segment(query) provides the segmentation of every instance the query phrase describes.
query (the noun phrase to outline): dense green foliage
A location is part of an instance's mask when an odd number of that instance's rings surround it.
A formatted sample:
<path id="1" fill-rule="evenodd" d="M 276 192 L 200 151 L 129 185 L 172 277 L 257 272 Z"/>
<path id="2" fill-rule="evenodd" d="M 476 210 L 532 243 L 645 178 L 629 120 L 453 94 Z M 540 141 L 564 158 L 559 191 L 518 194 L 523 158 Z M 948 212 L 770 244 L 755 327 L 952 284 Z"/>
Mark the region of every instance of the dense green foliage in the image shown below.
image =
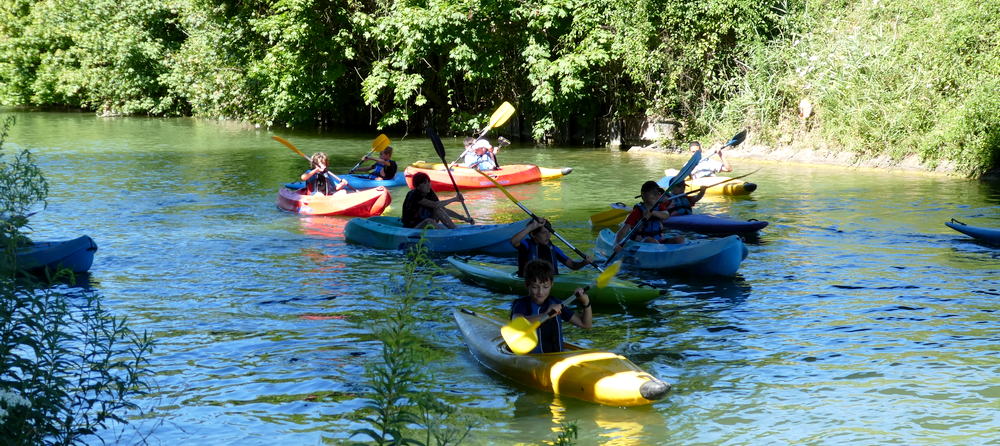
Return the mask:
<path id="1" fill-rule="evenodd" d="M 47 184 L 26 150 L 12 157 L 3 152 L 3 144 L 12 119 L 4 122 L 0 137 L 0 241 L 0 253 L 0 443 L 7 445 L 62 445 L 89 444 L 100 440 L 101 431 L 115 423 L 124 423 L 129 412 L 137 409 L 132 398 L 146 391 L 148 375 L 144 368 L 151 344 L 149 339 L 130 330 L 124 318 L 114 316 L 101 306 L 100 296 L 95 292 L 56 287 L 17 269 L 15 250 L 30 242 L 23 232 L 27 227 L 26 211 L 44 203 L 47 196 Z"/>
<path id="2" fill-rule="evenodd" d="M 538 141 L 593 143 L 647 118 L 680 120 L 688 137 L 751 127 L 759 142 L 785 142 L 796 137 L 855 150 L 862 156 L 919 154 L 928 161 L 953 160 L 964 170 L 975 174 L 997 163 L 999 127 L 996 118 L 1000 16 L 996 2 L 867 1 L 795 0 L 604 0 L 349 0 L 330 2 L 316 0 L 236 1 L 184 0 L 65 0 L 57 1 L 1 0 L 0 5 L 0 103 L 81 107 L 107 114 L 192 115 L 233 118 L 263 124 L 414 129 L 430 124 L 465 133 L 480 126 L 501 101 L 513 102 L 519 113 L 508 130 Z M 815 115 L 800 124 L 797 105 L 804 98 L 814 106 Z"/>
<path id="3" fill-rule="evenodd" d="M 723 120 L 733 125 L 749 124 L 771 141 L 798 137 L 814 143 L 824 141 L 835 147 L 847 147 L 864 157 L 885 155 L 897 160 L 914 153 L 931 165 L 951 159 L 961 171 L 976 175 L 1000 163 L 1000 65 L 1000 3 L 969 0 L 942 2 L 928 0 L 857 2 L 810 0 L 800 15 L 796 33 L 775 44 L 756 48 L 748 62 L 749 69 L 732 101 L 704 110 L 703 121 Z M 812 105 L 814 115 L 805 121 L 798 116 L 800 100 L 805 99 Z"/>

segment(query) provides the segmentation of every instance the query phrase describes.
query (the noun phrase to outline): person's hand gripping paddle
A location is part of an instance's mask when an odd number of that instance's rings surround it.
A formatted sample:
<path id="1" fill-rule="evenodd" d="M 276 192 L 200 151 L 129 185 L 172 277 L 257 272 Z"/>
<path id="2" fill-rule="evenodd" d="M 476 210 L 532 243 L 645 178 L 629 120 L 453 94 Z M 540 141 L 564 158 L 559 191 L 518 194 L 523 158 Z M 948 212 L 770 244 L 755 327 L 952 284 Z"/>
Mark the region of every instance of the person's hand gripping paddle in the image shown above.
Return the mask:
<path id="1" fill-rule="evenodd" d="M 369 156 L 373 153 L 380 153 L 386 149 L 391 143 L 390 139 L 384 134 L 380 134 L 374 139 L 372 143 L 371 150 L 356 164 L 349 170 L 349 173 L 352 172 L 360 166 L 365 160 Z"/>
<path id="2" fill-rule="evenodd" d="M 519 355 L 526 354 L 534 350 L 538 343 L 537 328 L 556 314 L 551 310 L 546 316 L 532 322 L 525 317 L 519 316 L 501 328 L 501 334 L 511 351 Z M 621 266 L 620 260 L 606 268 L 595 280 L 592 284 L 583 288 L 585 293 L 591 286 L 595 285 L 599 288 L 603 288 L 614 278 Z M 563 302 L 563 306 L 570 304 L 577 297 L 575 293 Z"/>

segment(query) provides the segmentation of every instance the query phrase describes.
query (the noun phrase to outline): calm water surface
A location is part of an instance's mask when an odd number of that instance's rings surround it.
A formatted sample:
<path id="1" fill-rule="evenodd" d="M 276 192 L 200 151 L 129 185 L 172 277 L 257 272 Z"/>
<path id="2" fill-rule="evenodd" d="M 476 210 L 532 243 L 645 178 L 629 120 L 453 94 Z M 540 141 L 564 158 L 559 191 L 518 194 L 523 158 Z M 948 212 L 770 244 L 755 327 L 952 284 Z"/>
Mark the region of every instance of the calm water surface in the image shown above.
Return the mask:
<path id="1" fill-rule="evenodd" d="M 1000 249 L 980 245 L 942 225 L 950 218 L 1000 228 L 1000 187 L 971 180 L 776 163 L 738 162 L 737 173 L 763 167 L 752 179 L 761 186 L 750 198 L 706 200 L 700 212 L 771 221 L 734 279 L 705 281 L 682 277 L 645 276 L 670 292 L 641 311 L 596 313 L 594 330 L 568 330 L 568 337 L 585 345 L 618 351 L 675 386 L 666 400 L 648 407 L 626 409 L 597 406 L 522 388 L 485 371 L 471 357 L 449 312 L 458 304 L 503 315 L 513 296 L 492 294 L 445 275 L 437 279 L 443 291 L 423 300 L 422 325 L 441 355 L 431 367 L 449 400 L 488 419 L 469 441 L 473 444 L 531 444 L 555 438 L 560 422 L 577 421 L 581 444 L 976 444 L 1000 442 Z M 306 170 L 307 163 L 269 137 L 274 133 L 229 124 L 185 119 L 99 119 L 90 114 L 18 113 L 7 149 L 31 148 L 51 183 L 50 206 L 32 219 L 36 239 L 65 239 L 88 233 L 100 245 L 90 279 L 109 307 L 158 339 L 151 366 L 156 372 L 156 391 L 139 403 L 154 416 L 134 422 L 121 441 L 134 442 L 136 428 L 154 444 L 308 444 L 344 442 L 359 425 L 349 416 L 361 406 L 361 374 L 379 346 L 367 334 L 366 322 L 392 306 L 384 290 L 401 270 L 399 254 L 344 244 L 344 218 L 301 217 L 275 209 L 277 187 Z M 632 202 L 642 182 L 683 163 L 686 157 L 574 149 L 515 147 L 501 153 L 501 162 L 575 167 L 573 174 L 561 180 L 510 188 L 530 208 L 552 219 L 564 235 L 589 251 L 595 236 L 587 217 L 615 201 Z M 280 132 L 306 152 L 328 151 L 332 166 L 349 167 L 367 150 L 373 136 Z M 473 217 L 482 222 L 521 219 L 520 211 L 497 190 L 468 192 Z M 437 158 L 426 139 L 393 137 L 400 163 Z M 387 214 L 398 215 L 406 189 L 392 190 L 395 203 Z M 459 140 L 446 140 L 450 156 L 458 156 Z M 304 320 L 307 315 L 332 316 L 326 320 Z"/>

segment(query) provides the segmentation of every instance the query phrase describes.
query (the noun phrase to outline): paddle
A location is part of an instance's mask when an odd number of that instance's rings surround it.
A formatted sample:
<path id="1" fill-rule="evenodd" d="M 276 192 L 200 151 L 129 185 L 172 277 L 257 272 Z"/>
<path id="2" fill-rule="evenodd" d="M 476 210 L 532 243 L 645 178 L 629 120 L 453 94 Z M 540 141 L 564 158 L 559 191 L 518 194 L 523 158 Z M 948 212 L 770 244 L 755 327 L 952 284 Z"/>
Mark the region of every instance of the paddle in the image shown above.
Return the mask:
<path id="1" fill-rule="evenodd" d="M 614 208 L 591 215 L 591 219 L 592 225 L 597 226 L 600 222 L 602 226 L 607 226 L 614 223 L 621 218 L 622 218 L 631 211 L 627 209 Z M 707 189 L 732 181 L 746 177 L 759 171 L 759 168 L 746 174 L 724 180 L 704 187 Z M 695 194 L 699 192 L 700 188 L 683 193 L 671 196 L 664 199 L 669 201 L 682 196 Z"/>
<path id="2" fill-rule="evenodd" d="M 514 354 L 522 355 L 531 352 L 538 345 L 538 339 L 536 329 L 556 314 L 551 310 L 546 316 L 535 321 L 531 321 L 521 315 L 501 328 L 501 335 Z M 602 272 L 591 285 L 588 285 L 583 289 L 585 293 L 593 285 L 603 289 L 620 270 L 621 262 L 616 262 Z M 575 293 L 561 304 L 565 306 L 571 303 L 577 297 Z"/>
<path id="3" fill-rule="evenodd" d="M 480 140 L 490 129 L 498 127 L 504 124 L 514 114 L 515 110 L 513 106 L 508 102 L 504 102 L 492 115 L 488 125 L 481 130 L 479 135 L 476 137 L 476 141 Z M 456 160 L 451 163 L 452 165 L 456 163 L 469 151 L 465 149 Z"/>
<path id="4" fill-rule="evenodd" d="M 443 163 L 446 163 L 445 156 L 446 156 L 444 147 L 439 137 L 433 127 L 427 127 L 426 131 L 428 136 L 431 140 L 437 154 Z M 444 167 L 450 179 L 457 194 L 461 197 L 462 195 L 453 177 L 451 170 L 446 164 Z M 470 225 L 474 225 L 474 221 L 463 199 L 462 204 L 464 210 L 467 216 L 470 221 Z"/>
<path id="5" fill-rule="evenodd" d="M 380 134 L 374 139 L 372 143 L 371 150 L 355 165 L 349 171 L 349 173 L 352 172 L 360 166 L 365 160 L 369 156 L 373 153 L 380 153 L 386 149 L 391 143 L 390 139 L 384 134 Z"/>
<path id="6" fill-rule="evenodd" d="M 291 143 L 283 138 L 275 135 L 271 138 L 284 145 L 294 152 L 298 154 L 307 160 L 311 162 L 311 159 L 307 156 Z M 325 173 L 330 176 L 334 179 L 339 183 L 343 181 L 341 178 L 330 172 Z M 348 184 L 347 187 L 353 190 L 358 190 Z"/>
<path id="7" fill-rule="evenodd" d="M 530 216 L 533 220 L 541 222 L 541 219 L 528 209 L 498 182 L 495 179 L 484 172 L 477 170 L 477 172 L 489 180 L 498 188 L 513 202 L 522 210 Z M 585 259 L 587 256 L 559 234 L 552 228 L 551 223 L 545 226 L 550 232 L 565 244 L 579 256 Z M 597 270 L 602 272 L 605 270 L 593 263 L 591 263 Z"/>
<path id="8" fill-rule="evenodd" d="M 650 209 L 655 209 L 667 196 L 667 194 L 672 187 L 685 179 L 694 169 L 701 160 L 701 152 L 699 149 L 673 178 L 668 182 L 668 186 L 653 205 Z M 616 243 L 614 249 L 624 245 L 640 227 L 644 226 L 648 219 L 644 217 L 634 226 L 633 226 L 626 236 Z M 743 130 L 737 134 L 724 145 L 722 149 L 742 143 L 745 139 L 747 131 Z M 604 264 L 606 265 L 610 263 L 618 256 L 618 251 L 613 251 Z"/>

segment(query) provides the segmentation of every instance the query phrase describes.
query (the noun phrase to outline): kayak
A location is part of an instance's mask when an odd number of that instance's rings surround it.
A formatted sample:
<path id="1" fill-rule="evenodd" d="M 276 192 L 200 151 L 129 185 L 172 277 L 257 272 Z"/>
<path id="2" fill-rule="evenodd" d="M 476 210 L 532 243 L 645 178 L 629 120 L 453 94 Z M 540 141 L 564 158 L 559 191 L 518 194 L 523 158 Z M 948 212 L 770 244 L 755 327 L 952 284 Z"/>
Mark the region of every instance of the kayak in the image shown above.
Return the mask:
<path id="1" fill-rule="evenodd" d="M 535 182 L 545 179 L 552 179 L 567 175 L 572 172 L 572 168 L 552 169 L 525 164 L 504 165 L 499 170 L 483 171 L 503 186 Z M 428 175 L 431 181 L 432 191 L 449 191 L 454 189 L 451 179 L 441 163 L 434 164 L 419 162 L 407 167 L 404 172 L 407 184 L 412 190 L 412 176 L 421 171 Z M 472 189 L 497 187 L 494 183 L 485 178 L 474 169 L 462 167 L 454 167 L 451 172 L 457 186 L 461 189 Z"/>
<path id="2" fill-rule="evenodd" d="M 341 178 L 345 179 L 352 188 L 359 189 L 369 189 L 381 186 L 387 188 L 398 187 L 406 185 L 405 174 L 401 172 L 397 172 L 393 178 L 388 180 L 382 179 L 369 179 L 367 175 L 355 175 L 353 174 L 341 175 Z"/>
<path id="3" fill-rule="evenodd" d="M 670 244 L 648 243 L 630 241 L 626 243 L 622 257 L 624 265 L 639 269 L 672 270 L 688 271 L 707 276 L 734 276 L 743 260 L 748 256 L 748 250 L 738 235 L 731 235 L 723 238 L 713 239 L 691 240 L 681 244 Z M 615 242 L 615 232 L 603 228 L 599 233 L 595 248 L 596 254 L 607 257 L 612 253 Z"/>
<path id="4" fill-rule="evenodd" d="M 447 261 L 458 270 L 459 276 L 494 291 L 523 295 L 527 295 L 527 289 L 523 278 L 516 276 L 517 266 L 460 260 L 455 257 L 448 257 Z M 643 287 L 628 281 L 614 279 L 604 288 L 591 287 L 587 292 L 594 304 L 598 306 L 643 305 L 661 295 L 661 291 L 651 287 Z M 551 293 L 557 296 L 569 296 L 578 288 L 583 287 L 593 282 L 599 272 L 589 267 L 590 271 L 569 271 L 555 276 Z"/>
<path id="5" fill-rule="evenodd" d="M 349 186 L 355 189 L 369 189 L 381 186 L 388 188 L 402 186 L 406 186 L 405 173 L 399 172 L 390 180 L 374 179 L 369 179 L 367 175 L 356 175 L 352 174 L 344 175 L 340 175 L 340 178 L 347 180 Z M 305 181 L 298 181 L 300 182 L 286 183 L 285 187 L 290 189 L 297 190 L 305 187 Z"/>
<path id="6" fill-rule="evenodd" d="M 670 385 L 650 375 L 623 356 L 610 352 L 582 348 L 565 342 L 563 352 L 551 353 L 516 355 L 510 351 L 499 332 L 504 322 L 463 309 L 452 312 L 473 356 L 485 367 L 515 382 L 559 395 L 610 406 L 636 406 L 650 404 L 664 397 L 670 389 Z"/>
<path id="7" fill-rule="evenodd" d="M 97 248 L 96 243 L 88 236 L 84 235 L 75 239 L 65 241 L 45 242 L 35 242 L 30 245 L 16 250 L 15 255 L 18 269 L 33 273 L 42 273 L 47 270 L 53 273 L 63 268 L 79 273 L 87 272 L 91 267 Z"/>
<path id="8" fill-rule="evenodd" d="M 971 226 L 954 219 L 945 223 L 945 225 L 961 233 L 965 234 L 983 242 L 1000 245 L 1000 229 Z"/>
<path id="9" fill-rule="evenodd" d="M 750 182 L 746 182 L 738 180 L 722 183 L 730 178 L 723 176 L 712 176 L 695 179 L 688 179 L 686 182 L 686 191 L 696 190 L 703 186 L 709 186 L 705 194 L 718 195 L 735 196 L 748 195 L 757 189 L 757 184 Z M 661 186 L 665 188 L 669 182 L 677 172 L 675 169 L 668 169 L 663 172 L 667 175 L 656 182 Z"/>
<path id="10" fill-rule="evenodd" d="M 512 223 L 487 225 L 462 225 L 452 229 L 435 229 L 427 230 L 403 227 L 400 218 L 383 216 L 364 219 L 352 219 L 345 227 L 345 239 L 350 242 L 378 249 L 405 249 L 416 244 L 424 236 L 426 245 L 430 251 L 446 253 L 463 252 L 479 252 L 509 255 L 517 252 L 510 242 L 510 239 L 523 228 L 530 220 L 524 220 Z"/>
<path id="11" fill-rule="evenodd" d="M 705 234 L 745 234 L 752 233 L 764 228 L 768 225 L 768 221 L 759 221 L 754 219 L 746 220 L 736 220 L 725 217 L 706 214 L 690 214 L 692 215 L 673 216 L 663 222 L 664 228 L 695 232 Z M 632 208 L 622 203 L 613 203 L 610 210 L 594 214 L 591 218 L 591 222 L 594 227 L 605 227 L 620 224 L 630 212 Z"/>
<path id="12" fill-rule="evenodd" d="M 281 188 L 278 193 L 277 204 L 278 208 L 289 211 L 307 215 L 334 215 L 368 217 L 380 215 L 391 202 L 391 195 L 385 187 L 380 186 L 373 189 L 354 191 L 341 190 L 331 195 L 313 195 L 303 194 L 304 189 L 295 190 L 285 187 Z"/>

